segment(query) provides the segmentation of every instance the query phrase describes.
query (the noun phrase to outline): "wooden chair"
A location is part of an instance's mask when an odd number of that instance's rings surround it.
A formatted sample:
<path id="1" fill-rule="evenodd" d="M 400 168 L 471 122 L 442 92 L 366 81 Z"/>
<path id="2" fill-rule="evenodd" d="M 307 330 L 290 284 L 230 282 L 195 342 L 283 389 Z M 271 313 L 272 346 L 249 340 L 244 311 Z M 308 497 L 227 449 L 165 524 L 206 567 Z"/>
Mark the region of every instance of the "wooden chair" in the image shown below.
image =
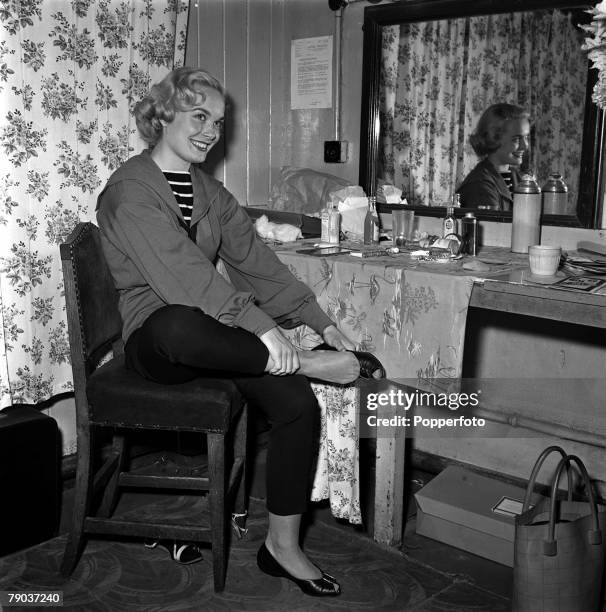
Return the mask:
<path id="1" fill-rule="evenodd" d="M 211 543 L 215 592 L 224 589 L 227 554 L 228 498 L 236 492 L 235 510 L 240 516 L 245 515 L 245 482 L 247 411 L 245 403 L 233 382 L 226 379 L 201 378 L 184 384 L 170 385 L 156 384 L 125 368 L 117 292 L 102 253 L 98 228 L 91 223 L 80 223 L 60 247 L 63 270 L 75 395 L 77 426 L 77 468 L 73 517 L 61 569 L 62 575 L 70 575 L 77 563 L 87 534 L 98 534 Z M 127 471 L 128 463 L 126 435 L 134 430 L 164 430 L 178 432 L 197 432 L 206 434 L 208 453 L 208 477 L 141 474 Z M 133 521 L 112 517 L 121 487 L 171 490 L 178 493 L 185 491 L 208 491 L 211 529 L 196 525 L 171 524 L 162 520 L 154 522 Z M 113 443 L 109 457 L 93 475 L 92 438 L 103 427 L 113 430 Z M 105 487 L 99 508 L 93 513 L 95 493 Z M 226 454 L 228 450 L 233 457 L 228 479 Z M 114 355 L 110 360 L 100 364 L 109 353 Z"/>

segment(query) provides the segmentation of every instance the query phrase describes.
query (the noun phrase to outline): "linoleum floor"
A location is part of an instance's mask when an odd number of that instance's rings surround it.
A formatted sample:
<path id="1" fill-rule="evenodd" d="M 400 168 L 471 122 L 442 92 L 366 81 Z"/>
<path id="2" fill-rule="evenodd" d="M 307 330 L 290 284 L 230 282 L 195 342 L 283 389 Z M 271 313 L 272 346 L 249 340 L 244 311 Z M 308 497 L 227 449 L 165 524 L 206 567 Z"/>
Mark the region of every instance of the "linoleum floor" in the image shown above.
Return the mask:
<path id="1" fill-rule="evenodd" d="M 205 551 L 203 561 L 189 566 L 177 565 L 163 549 L 149 549 L 135 541 L 89 540 L 79 564 L 71 577 L 65 581 L 57 574 L 66 539 L 63 535 L 31 548 L 0 559 L 0 590 L 62 590 L 65 611 L 149 612 L 158 611 L 254 611 L 258 612 L 323 610 L 372 611 L 466 612 L 477 611 L 498 612 L 510 610 L 511 569 L 507 568 L 415 534 L 414 503 L 409 514 L 403 547 L 397 549 L 378 545 L 361 530 L 334 520 L 328 508 L 316 504 L 306 528 L 305 547 L 311 557 L 324 569 L 339 578 L 343 592 L 339 598 L 319 599 L 306 597 L 290 582 L 262 574 L 256 566 L 256 552 L 263 540 L 267 524 L 263 501 L 253 499 L 246 538 L 232 541 L 225 591 L 220 594 L 213 593 L 210 551 Z M 138 517 L 186 516 L 205 510 L 205 502 L 185 496 L 171 499 L 155 495 L 124 495 L 118 511 L 125 516 Z M 69 521 L 69 490 L 64 507 L 64 525 Z"/>

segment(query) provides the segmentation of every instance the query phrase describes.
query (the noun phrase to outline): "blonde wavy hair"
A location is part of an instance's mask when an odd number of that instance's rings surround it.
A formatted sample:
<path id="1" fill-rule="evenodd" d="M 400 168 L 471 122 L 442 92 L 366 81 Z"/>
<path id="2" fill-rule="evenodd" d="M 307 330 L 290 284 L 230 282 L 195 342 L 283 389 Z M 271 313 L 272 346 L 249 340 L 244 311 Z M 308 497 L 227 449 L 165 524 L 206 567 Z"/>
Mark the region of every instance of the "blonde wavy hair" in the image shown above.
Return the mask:
<path id="1" fill-rule="evenodd" d="M 181 67 L 170 72 L 159 82 L 153 85 L 147 95 L 134 106 L 134 114 L 137 127 L 143 139 L 152 146 L 156 144 L 160 138 L 162 131 L 162 121 L 169 123 L 173 121 L 176 112 L 187 110 L 195 106 L 201 96 L 205 98 L 203 87 L 209 87 L 219 92 L 225 100 L 226 95 L 221 83 L 214 77 L 203 69 L 186 67 Z"/>

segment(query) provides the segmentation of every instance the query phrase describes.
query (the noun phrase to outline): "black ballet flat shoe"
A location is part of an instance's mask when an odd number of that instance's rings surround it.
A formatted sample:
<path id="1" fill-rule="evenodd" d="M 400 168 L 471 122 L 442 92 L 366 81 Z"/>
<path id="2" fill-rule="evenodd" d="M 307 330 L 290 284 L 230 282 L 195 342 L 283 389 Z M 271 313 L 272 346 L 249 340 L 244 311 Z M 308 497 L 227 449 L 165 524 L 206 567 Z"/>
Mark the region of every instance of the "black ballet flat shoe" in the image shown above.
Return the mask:
<path id="1" fill-rule="evenodd" d="M 381 379 L 386 377 L 385 369 L 381 363 L 372 353 L 364 351 L 347 351 L 352 353 L 358 360 L 360 368 L 360 377 L 367 379 Z M 335 351 L 336 349 L 325 343 L 322 343 L 311 350 L 326 350 Z"/>
<path id="2" fill-rule="evenodd" d="M 337 596 L 341 594 L 340 584 L 331 576 L 322 571 L 322 577 L 318 579 L 299 579 L 294 577 L 286 570 L 282 567 L 269 551 L 264 542 L 257 553 L 257 565 L 262 572 L 271 576 L 285 578 L 291 581 L 299 587 L 304 594 L 317 597 L 326 597 Z"/>

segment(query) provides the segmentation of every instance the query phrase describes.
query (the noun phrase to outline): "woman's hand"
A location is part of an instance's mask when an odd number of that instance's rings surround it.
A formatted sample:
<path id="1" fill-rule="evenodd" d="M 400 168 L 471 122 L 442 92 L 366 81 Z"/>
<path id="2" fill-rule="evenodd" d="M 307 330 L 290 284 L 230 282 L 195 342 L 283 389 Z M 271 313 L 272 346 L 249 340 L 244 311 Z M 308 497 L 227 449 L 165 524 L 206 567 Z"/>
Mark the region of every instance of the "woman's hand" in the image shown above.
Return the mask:
<path id="1" fill-rule="evenodd" d="M 356 346 L 351 340 L 349 340 L 336 326 L 332 325 L 325 328 L 322 334 L 324 342 L 330 346 L 340 351 L 351 350 L 355 350 Z"/>
<path id="2" fill-rule="evenodd" d="M 269 352 L 269 358 L 266 371 L 273 375 L 287 375 L 295 373 L 300 368 L 298 354 L 295 348 L 276 326 L 260 336 L 260 340 L 264 343 Z"/>

